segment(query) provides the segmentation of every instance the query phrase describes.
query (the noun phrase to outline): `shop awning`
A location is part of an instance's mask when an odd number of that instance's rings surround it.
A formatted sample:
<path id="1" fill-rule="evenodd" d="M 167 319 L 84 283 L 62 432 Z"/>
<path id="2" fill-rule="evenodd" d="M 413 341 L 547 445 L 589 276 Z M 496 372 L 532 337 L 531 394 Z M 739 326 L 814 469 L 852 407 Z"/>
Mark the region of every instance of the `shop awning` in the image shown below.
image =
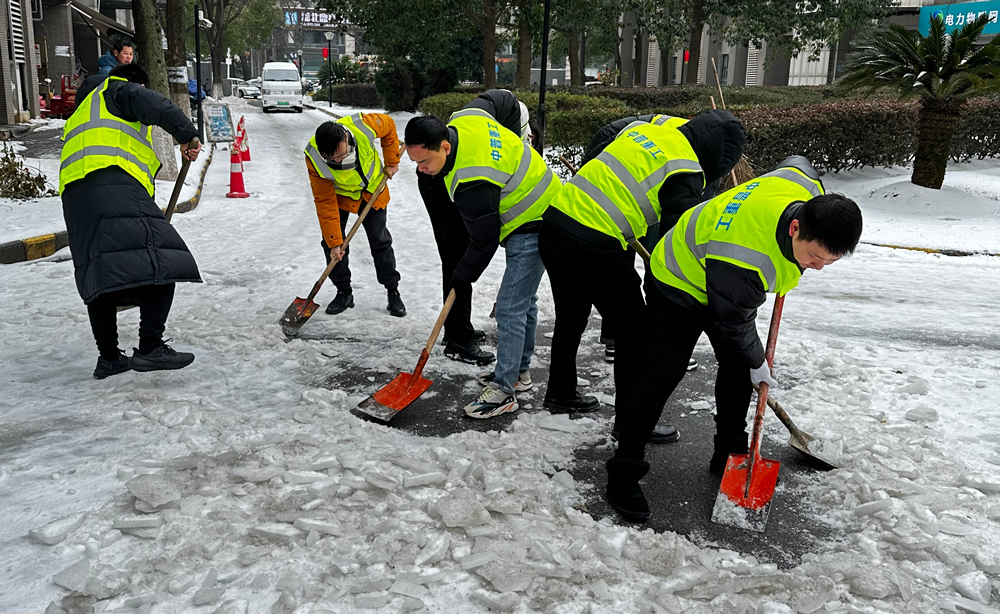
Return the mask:
<path id="1" fill-rule="evenodd" d="M 91 8 L 74 0 L 70 0 L 70 5 L 98 34 L 108 39 L 112 39 L 123 34 L 134 39 L 134 32 L 121 24 Z"/>

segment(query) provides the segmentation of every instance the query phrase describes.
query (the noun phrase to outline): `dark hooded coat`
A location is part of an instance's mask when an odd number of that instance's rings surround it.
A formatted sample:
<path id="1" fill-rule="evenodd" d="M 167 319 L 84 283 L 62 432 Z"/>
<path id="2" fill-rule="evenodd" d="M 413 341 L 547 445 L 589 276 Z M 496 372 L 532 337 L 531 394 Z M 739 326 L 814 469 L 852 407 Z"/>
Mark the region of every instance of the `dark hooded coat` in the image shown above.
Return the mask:
<path id="1" fill-rule="evenodd" d="M 201 281 L 195 260 L 178 233 L 166 220 L 158 205 L 139 182 L 121 168 L 111 167 L 93 172 L 67 185 L 62 194 L 63 211 L 73 258 L 78 291 L 86 304 L 107 292 L 142 286 Z M 113 81 L 103 95 L 110 113 L 129 121 L 160 126 L 181 143 L 189 143 L 198 133 L 184 113 L 167 98 L 138 84 Z"/>

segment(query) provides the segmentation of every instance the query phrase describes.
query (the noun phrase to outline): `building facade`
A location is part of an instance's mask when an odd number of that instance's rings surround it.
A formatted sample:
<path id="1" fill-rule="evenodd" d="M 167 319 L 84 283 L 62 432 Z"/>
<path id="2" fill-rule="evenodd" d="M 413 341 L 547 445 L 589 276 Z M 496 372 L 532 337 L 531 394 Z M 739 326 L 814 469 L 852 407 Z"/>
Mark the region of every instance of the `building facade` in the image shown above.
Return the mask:
<path id="1" fill-rule="evenodd" d="M 2 0 L 3 4 L 0 34 L 0 63 L 3 67 L 0 71 L 0 106 L 4 110 L 0 123 L 7 124 L 23 123 L 39 116 L 39 107 L 37 69 L 38 61 L 33 30 L 33 0 Z"/>

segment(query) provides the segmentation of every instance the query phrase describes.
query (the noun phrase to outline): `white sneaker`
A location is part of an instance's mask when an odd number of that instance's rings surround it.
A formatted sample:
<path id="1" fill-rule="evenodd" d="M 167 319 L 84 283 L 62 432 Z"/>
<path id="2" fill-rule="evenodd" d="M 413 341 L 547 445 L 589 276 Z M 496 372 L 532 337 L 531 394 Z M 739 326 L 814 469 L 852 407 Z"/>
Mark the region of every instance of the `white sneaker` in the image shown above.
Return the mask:
<path id="1" fill-rule="evenodd" d="M 515 382 L 514 387 L 515 392 L 524 392 L 532 389 L 533 385 L 529 371 L 524 371 L 519 374 L 518 380 Z M 477 376 L 477 381 L 484 386 L 489 386 L 495 382 L 495 372 L 485 372 L 487 373 L 482 373 Z"/>
<path id="2" fill-rule="evenodd" d="M 467 415 L 472 418 L 481 419 L 485 419 L 506 413 L 515 411 L 519 408 L 514 394 L 507 394 L 491 386 L 487 386 L 477 400 L 471 403 L 464 408 Z"/>

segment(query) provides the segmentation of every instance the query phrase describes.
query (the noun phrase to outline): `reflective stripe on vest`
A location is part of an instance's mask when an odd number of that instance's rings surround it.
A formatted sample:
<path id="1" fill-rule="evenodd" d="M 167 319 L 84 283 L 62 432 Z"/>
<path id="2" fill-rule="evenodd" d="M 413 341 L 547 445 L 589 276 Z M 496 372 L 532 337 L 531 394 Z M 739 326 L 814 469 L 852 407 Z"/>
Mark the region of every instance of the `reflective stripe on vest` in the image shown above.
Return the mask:
<path id="1" fill-rule="evenodd" d="M 707 305 L 705 270 L 706 261 L 711 258 L 726 261 L 758 272 L 767 292 L 785 293 L 796 286 L 801 273 L 797 265 L 783 256 L 774 236 L 781 215 L 792 202 L 806 200 L 824 193 L 821 182 L 808 178 L 806 170 L 785 167 L 739 186 L 686 212 L 657 245 L 653 253 L 651 270 L 658 283 L 684 291 Z M 730 230 L 736 214 L 745 207 L 754 217 L 742 219 L 749 230 Z M 734 198 L 743 193 L 743 199 Z"/>
<path id="2" fill-rule="evenodd" d="M 126 81 L 117 77 L 109 77 L 82 103 L 66 123 L 63 136 L 64 143 L 61 154 L 59 192 L 62 193 L 66 185 L 84 177 L 91 172 L 116 165 L 138 180 L 151 197 L 155 191 L 154 178 L 160 167 L 151 143 L 153 129 L 138 122 L 130 122 L 109 113 L 103 95 L 113 80 Z M 131 150 L 121 145 L 131 143 Z M 114 130 L 114 135 L 107 131 Z M 87 144 L 80 144 L 81 139 Z"/>
<path id="3" fill-rule="evenodd" d="M 304 151 L 317 173 L 323 178 L 334 182 L 336 193 L 358 201 L 364 189 L 368 186 L 381 174 L 382 164 L 374 145 L 375 133 L 364 123 L 362 115 L 358 113 L 336 121 L 352 133 L 361 167 L 363 171 L 359 173 L 356 168 L 348 170 L 335 170 L 330 168 L 316 146 L 315 135 L 310 139 Z"/>
<path id="4" fill-rule="evenodd" d="M 667 178 L 677 173 L 703 173 L 688 139 L 672 127 L 666 127 L 643 121 L 636 121 L 629 124 L 603 152 L 585 165 L 570 181 L 553 205 L 583 225 L 619 239 L 624 250 L 631 243 L 645 235 L 648 228 L 658 222 L 661 214 L 659 203 L 659 189 Z"/>
<path id="5" fill-rule="evenodd" d="M 562 186 L 537 152 L 529 147 L 512 132 L 502 126 L 489 114 L 473 109 L 465 109 L 471 113 L 456 113 L 448 125 L 457 131 L 459 142 L 453 169 L 445 178 L 449 196 L 454 201 L 457 188 L 464 182 L 477 181 L 488 181 L 500 187 L 501 193 L 499 212 L 502 226 L 500 236 L 501 242 L 517 228 L 526 223 L 539 220 L 551 200 Z"/>

